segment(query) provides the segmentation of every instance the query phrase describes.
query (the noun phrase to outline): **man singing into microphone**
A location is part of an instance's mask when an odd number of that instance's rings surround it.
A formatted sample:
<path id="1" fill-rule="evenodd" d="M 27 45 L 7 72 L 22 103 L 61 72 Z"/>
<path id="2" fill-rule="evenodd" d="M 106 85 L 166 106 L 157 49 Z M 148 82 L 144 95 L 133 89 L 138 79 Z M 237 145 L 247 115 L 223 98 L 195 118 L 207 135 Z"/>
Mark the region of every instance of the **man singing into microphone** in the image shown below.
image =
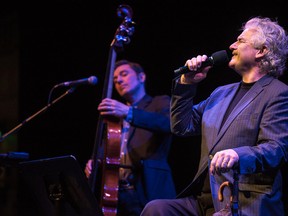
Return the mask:
<path id="1" fill-rule="evenodd" d="M 229 46 L 233 56 L 229 63 L 229 67 L 235 70 L 242 78 L 241 82 L 219 87 L 205 100 L 197 104 L 193 103 L 198 83 L 207 77 L 207 73 L 211 66 L 201 67 L 201 64 L 207 60 L 207 55 L 199 55 L 187 61 L 186 64 L 191 72 L 183 74 L 176 79 L 173 88 L 171 106 L 171 124 L 172 132 L 180 136 L 191 136 L 201 134 L 202 138 L 201 145 L 201 154 L 198 171 L 190 185 L 175 199 L 162 199 L 149 202 L 145 207 L 141 215 L 145 216 L 208 215 L 231 215 L 232 208 L 230 203 L 231 191 L 225 189 L 223 203 L 218 198 L 218 194 L 221 183 L 228 181 L 233 184 L 233 175 L 236 169 L 239 174 L 238 191 L 239 203 L 237 213 L 232 215 L 252 216 L 262 216 L 266 215 L 281 216 L 285 215 L 282 200 L 282 181 L 280 169 L 284 162 L 288 161 L 288 87 L 276 78 L 283 74 L 288 53 L 288 44 L 286 32 L 277 22 L 268 18 L 256 17 L 251 19 L 243 25 L 242 32 L 234 43 Z"/>

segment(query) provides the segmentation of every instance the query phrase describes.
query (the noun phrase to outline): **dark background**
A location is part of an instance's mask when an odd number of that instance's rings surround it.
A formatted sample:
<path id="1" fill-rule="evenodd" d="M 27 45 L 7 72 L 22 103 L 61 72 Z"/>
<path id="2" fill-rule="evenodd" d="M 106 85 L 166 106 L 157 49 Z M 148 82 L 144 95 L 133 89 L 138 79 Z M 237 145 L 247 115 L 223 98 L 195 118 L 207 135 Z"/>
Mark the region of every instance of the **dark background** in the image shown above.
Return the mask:
<path id="1" fill-rule="evenodd" d="M 31 160 L 68 155 L 74 155 L 83 169 L 87 160 L 90 156 L 93 148 L 98 116 L 97 106 L 101 99 L 103 84 L 108 58 L 108 52 L 116 30 L 122 22 L 116 12 L 119 5 L 124 4 L 130 5 L 134 13 L 132 19 L 136 24 L 134 33 L 131 37 L 131 42 L 124 46 L 124 51 L 118 54 L 118 58 L 124 58 L 139 62 L 147 72 L 147 90 L 150 95 L 165 94 L 170 95 L 171 84 L 174 70 L 185 64 L 187 59 L 199 54 L 211 55 L 213 52 L 224 49 L 228 50 L 230 44 L 234 42 L 239 34 L 241 25 L 253 16 L 266 16 L 278 19 L 279 23 L 287 29 L 288 25 L 288 17 L 283 1 L 277 0 L 265 3 L 261 1 L 177 1 L 173 2 L 163 1 L 121 1 L 63 0 L 51 1 L 23 1 L 19 3 L 12 1 L 7 5 L 1 7 L 1 21 L 17 27 L 17 31 L 10 31 L 16 45 L 18 56 L 14 63 L 18 65 L 16 73 L 9 74 L 4 82 L 8 82 L 16 76 L 19 81 L 12 83 L 17 85 L 17 120 L 1 129 L 3 134 L 47 105 L 49 94 L 53 86 L 61 82 L 86 78 L 92 75 L 98 77 L 98 84 L 94 86 L 78 86 L 74 93 L 64 98 L 23 126 L 16 134 L 18 146 L 17 151 L 28 152 Z M 193 177 L 198 164 L 200 137 L 188 138 L 175 137 L 169 159 L 175 180 L 177 191 L 180 192 Z M 218 86 L 241 80 L 239 76 L 233 71 L 224 66 L 219 68 L 212 68 L 207 79 L 200 84 L 196 101 L 206 98 L 212 90 Z M 5 215 L 18 215 L 14 202 L 10 210 L 6 204 Z M 58 88 L 52 92 L 52 99 L 56 98 L 65 92 L 67 88 Z M 10 185 L 8 185 L 3 196 L 9 196 L 10 200 L 14 201 L 10 194 Z M 280 79 L 287 83 L 287 74 Z M 6 113 L 13 112 L 9 108 Z M 6 17 L 11 18 L 8 22 Z"/>

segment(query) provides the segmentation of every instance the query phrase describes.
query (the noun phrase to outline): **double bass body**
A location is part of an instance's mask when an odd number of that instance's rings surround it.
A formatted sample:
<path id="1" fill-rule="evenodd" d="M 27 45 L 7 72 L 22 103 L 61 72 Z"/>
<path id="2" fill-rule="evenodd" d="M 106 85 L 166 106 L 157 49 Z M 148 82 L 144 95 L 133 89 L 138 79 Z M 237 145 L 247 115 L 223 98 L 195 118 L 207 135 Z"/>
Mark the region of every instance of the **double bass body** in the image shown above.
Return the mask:
<path id="1" fill-rule="evenodd" d="M 121 151 L 121 132 L 122 122 L 120 119 L 110 118 L 104 118 L 99 116 L 97 124 L 97 128 L 95 142 L 92 155 L 93 163 L 91 174 L 88 180 L 88 182 L 93 192 L 97 197 L 104 216 L 116 216 L 117 214 L 118 195 L 119 185 L 119 174 Z M 116 31 L 110 47 L 109 56 L 103 90 L 102 99 L 107 98 L 111 98 L 113 86 L 113 77 L 117 52 L 122 51 L 123 45 L 130 42 L 130 37 L 134 32 L 134 23 L 132 20 L 132 10 L 130 6 L 126 5 L 120 5 L 117 10 L 117 15 L 123 19 L 123 21 Z M 99 179 L 101 181 L 100 185 Z"/>

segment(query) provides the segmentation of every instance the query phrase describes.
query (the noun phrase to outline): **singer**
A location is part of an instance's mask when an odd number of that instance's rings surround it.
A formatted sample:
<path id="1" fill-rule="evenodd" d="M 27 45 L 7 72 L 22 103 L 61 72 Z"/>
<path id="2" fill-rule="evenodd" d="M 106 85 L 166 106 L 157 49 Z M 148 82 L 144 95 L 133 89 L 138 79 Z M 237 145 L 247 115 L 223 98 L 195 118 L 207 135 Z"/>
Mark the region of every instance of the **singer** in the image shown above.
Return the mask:
<path id="1" fill-rule="evenodd" d="M 181 136 L 191 136 L 201 134 L 202 138 L 201 145 L 201 154 L 198 171 L 193 180 L 185 190 L 179 194 L 177 199 L 155 200 L 148 203 L 142 212 L 141 216 L 172 216 L 177 215 L 188 216 L 223 215 L 262 216 L 266 215 L 281 216 L 285 215 L 282 199 L 282 181 L 280 169 L 284 162 L 288 162 L 288 86 L 277 79 L 285 70 L 288 51 L 288 44 L 286 32 L 277 22 L 265 17 L 253 17 L 243 25 L 242 31 L 235 42 L 229 47 L 232 52 L 232 57 L 228 64 L 235 71 L 243 78 L 240 82 L 219 87 L 211 93 L 210 97 L 198 104 L 193 103 L 198 83 L 205 79 L 211 66 L 202 67 L 203 62 L 207 60 L 207 55 L 199 55 L 187 61 L 186 65 L 190 70 L 198 73 L 184 73 L 179 79 L 175 79 L 175 84 L 173 88 L 171 106 L 171 127 L 174 134 Z M 217 195 L 220 186 L 224 181 L 233 184 L 233 173 L 238 170 L 239 178 L 239 188 L 235 188 L 240 202 L 234 203 L 229 200 L 232 193 L 229 189 L 224 192 L 224 200 L 219 200 Z"/>

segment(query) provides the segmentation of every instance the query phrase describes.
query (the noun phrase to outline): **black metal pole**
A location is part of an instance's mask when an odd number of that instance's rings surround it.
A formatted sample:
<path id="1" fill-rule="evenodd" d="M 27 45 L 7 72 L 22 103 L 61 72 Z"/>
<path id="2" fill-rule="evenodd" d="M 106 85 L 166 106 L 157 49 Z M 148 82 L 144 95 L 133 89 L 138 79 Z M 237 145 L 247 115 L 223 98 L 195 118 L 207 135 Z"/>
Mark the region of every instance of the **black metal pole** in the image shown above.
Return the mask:
<path id="1" fill-rule="evenodd" d="M 75 87 L 73 87 L 69 89 L 64 93 L 50 103 L 48 103 L 48 105 L 44 107 L 31 116 L 26 119 L 21 123 L 19 124 L 15 127 L 6 133 L 2 136 L 0 138 L 0 142 L 4 141 L 7 137 L 16 132 L 20 130 L 24 125 L 25 124 L 36 117 L 37 116 L 45 111 L 65 96 L 72 93 L 75 89 Z"/>

